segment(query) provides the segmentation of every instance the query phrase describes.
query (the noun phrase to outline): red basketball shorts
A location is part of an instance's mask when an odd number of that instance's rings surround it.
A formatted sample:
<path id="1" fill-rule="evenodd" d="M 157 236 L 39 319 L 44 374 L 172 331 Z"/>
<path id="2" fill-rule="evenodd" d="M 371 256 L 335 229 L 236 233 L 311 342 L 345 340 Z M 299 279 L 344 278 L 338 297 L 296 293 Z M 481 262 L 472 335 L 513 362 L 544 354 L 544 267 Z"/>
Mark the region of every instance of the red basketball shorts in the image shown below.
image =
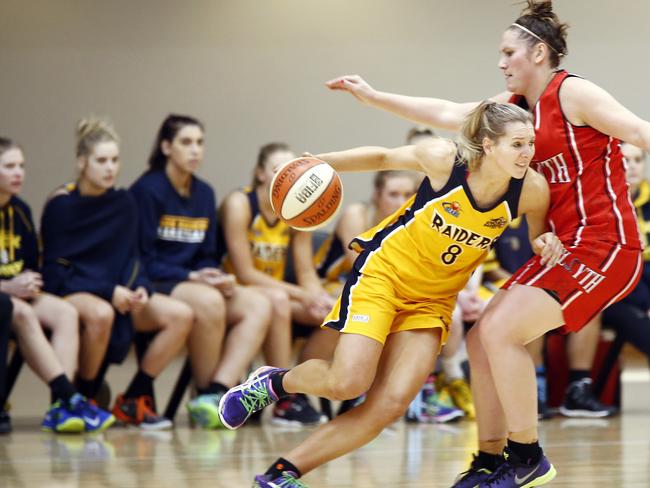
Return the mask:
<path id="1" fill-rule="evenodd" d="M 546 290 L 561 306 L 565 322 L 563 332 L 575 332 L 585 326 L 591 319 L 608 306 L 624 297 L 633 290 L 642 275 L 643 263 L 641 251 L 623 247 L 618 244 L 599 242 L 588 242 L 567 250 L 558 263 L 550 268 L 540 265 L 540 258 L 536 256 L 532 258 L 523 266 L 504 284 L 503 288 L 507 289 L 515 284 L 532 286 Z"/>

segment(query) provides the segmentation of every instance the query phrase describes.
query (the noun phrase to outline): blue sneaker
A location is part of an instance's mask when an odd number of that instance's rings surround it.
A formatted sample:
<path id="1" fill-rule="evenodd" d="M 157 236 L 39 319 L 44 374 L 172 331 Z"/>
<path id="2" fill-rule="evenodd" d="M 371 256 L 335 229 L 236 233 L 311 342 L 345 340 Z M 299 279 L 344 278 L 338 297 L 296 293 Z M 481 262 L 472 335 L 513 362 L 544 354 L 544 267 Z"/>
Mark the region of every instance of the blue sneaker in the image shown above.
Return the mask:
<path id="1" fill-rule="evenodd" d="M 484 482 L 486 482 L 492 473 L 492 471 L 479 463 L 479 459 L 477 455 L 473 455 L 473 460 L 468 470 L 462 473 L 460 473 L 456 479 L 452 488 L 475 488 Z"/>
<path id="2" fill-rule="evenodd" d="M 296 474 L 291 471 L 285 471 L 278 478 L 270 479 L 270 476 L 264 475 L 257 475 L 254 481 L 253 488 L 309 488 L 307 485 L 301 482 L 296 478 Z"/>
<path id="3" fill-rule="evenodd" d="M 219 417 L 224 426 L 232 430 L 240 428 L 253 413 L 261 410 L 270 404 L 278 400 L 278 396 L 273 391 L 271 384 L 270 375 L 274 373 L 279 373 L 286 370 L 267 366 L 263 366 L 252 373 L 247 380 L 242 384 L 232 388 L 223 395 L 219 403 Z"/>
<path id="4" fill-rule="evenodd" d="M 85 424 L 80 411 L 70 409 L 68 405 L 64 404 L 61 400 L 57 400 L 54 404 L 52 404 L 46 413 L 41 425 L 41 429 L 46 432 L 67 433 L 79 433 L 84 432 Z"/>
<path id="5" fill-rule="evenodd" d="M 110 413 L 96 406 L 92 400 L 89 400 L 77 393 L 70 400 L 69 405 L 71 410 L 80 416 L 81 416 L 84 422 L 84 428 L 85 432 L 102 432 L 112 425 L 115 421 L 115 417 Z"/>
<path id="6" fill-rule="evenodd" d="M 540 460 L 535 464 L 527 464 L 522 462 L 506 447 L 504 454 L 506 461 L 485 481 L 477 485 L 480 488 L 530 488 L 544 485 L 553 480 L 557 473 L 554 467 L 543 453 Z"/>

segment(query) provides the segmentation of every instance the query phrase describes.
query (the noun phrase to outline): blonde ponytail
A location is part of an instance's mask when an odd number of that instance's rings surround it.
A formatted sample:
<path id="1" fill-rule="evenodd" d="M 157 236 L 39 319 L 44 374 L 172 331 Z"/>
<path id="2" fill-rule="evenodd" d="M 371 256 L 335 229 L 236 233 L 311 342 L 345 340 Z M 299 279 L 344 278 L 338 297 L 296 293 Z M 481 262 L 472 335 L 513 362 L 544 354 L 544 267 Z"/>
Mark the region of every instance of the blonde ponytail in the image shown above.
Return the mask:
<path id="1" fill-rule="evenodd" d="M 484 137 L 495 141 L 506 133 L 506 124 L 511 122 L 532 123 L 532 115 L 525 110 L 513 104 L 504 104 L 488 101 L 484 101 L 467 115 L 463 123 L 459 139 L 459 154 L 469 167 L 470 171 L 474 171 L 479 167 L 481 159 L 484 155 L 483 143 Z"/>

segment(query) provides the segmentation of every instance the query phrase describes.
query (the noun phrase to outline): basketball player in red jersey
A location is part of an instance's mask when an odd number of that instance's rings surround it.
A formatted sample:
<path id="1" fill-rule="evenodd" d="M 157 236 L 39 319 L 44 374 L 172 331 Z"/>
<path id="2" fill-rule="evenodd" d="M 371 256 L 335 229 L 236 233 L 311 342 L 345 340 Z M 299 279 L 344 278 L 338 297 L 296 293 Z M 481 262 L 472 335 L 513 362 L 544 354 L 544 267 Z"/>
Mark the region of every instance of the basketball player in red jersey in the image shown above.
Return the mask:
<path id="1" fill-rule="evenodd" d="M 539 486 L 551 480 L 550 471 L 537 469 L 546 459 L 538 443 L 535 375 L 532 361 L 524 345 L 548 331 L 563 326 L 565 331 L 577 331 L 606 306 L 621 298 L 634 288 L 642 269 L 641 250 L 633 206 L 628 196 L 620 139 L 650 151 L 650 123 L 633 114 L 597 85 L 558 68 L 560 61 L 566 54 L 566 24 L 561 23 L 552 9 L 552 1 L 530 1 L 519 18 L 505 30 L 501 40 L 499 66 L 505 75 L 507 92 L 493 98 L 497 101 L 511 101 L 531 111 L 535 117 L 536 151 L 532 165 L 546 177 L 551 189 L 551 203 L 548 215 L 549 227 L 559 236 L 568 252 L 552 270 L 541 267 L 537 258 L 532 259 L 518 271 L 490 303 L 478 324 L 467 337 L 479 428 L 479 452 L 468 471 L 458 478 L 454 487 L 492 487 Z M 411 97 L 376 91 L 359 76 L 343 76 L 327 82 L 329 88 L 347 91 L 366 104 L 389 111 L 416 122 L 457 131 L 464 115 L 478 103 L 454 103 L 447 100 Z M 507 441 L 506 456 L 498 456 Z"/>

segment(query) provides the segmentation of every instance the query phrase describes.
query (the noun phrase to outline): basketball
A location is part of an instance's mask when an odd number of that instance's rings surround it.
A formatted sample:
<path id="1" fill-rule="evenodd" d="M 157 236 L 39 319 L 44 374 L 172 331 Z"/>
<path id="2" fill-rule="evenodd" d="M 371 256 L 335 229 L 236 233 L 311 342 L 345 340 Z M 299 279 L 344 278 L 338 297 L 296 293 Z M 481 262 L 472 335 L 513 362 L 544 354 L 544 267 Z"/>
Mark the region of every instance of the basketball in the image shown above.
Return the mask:
<path id="1" fill-rule="evenodd" d="M 273 210 L 280 219 L 295 229 L 306 231 L 315 230 L 328 224 L 334 219 L 341 205 L 343 194 L 342 184 L 339 176 L 329 164 L 314 157 L 301 157 L 290 161 L 281 167 L 276 173 L 271 183 L 270 194 Z"/>

